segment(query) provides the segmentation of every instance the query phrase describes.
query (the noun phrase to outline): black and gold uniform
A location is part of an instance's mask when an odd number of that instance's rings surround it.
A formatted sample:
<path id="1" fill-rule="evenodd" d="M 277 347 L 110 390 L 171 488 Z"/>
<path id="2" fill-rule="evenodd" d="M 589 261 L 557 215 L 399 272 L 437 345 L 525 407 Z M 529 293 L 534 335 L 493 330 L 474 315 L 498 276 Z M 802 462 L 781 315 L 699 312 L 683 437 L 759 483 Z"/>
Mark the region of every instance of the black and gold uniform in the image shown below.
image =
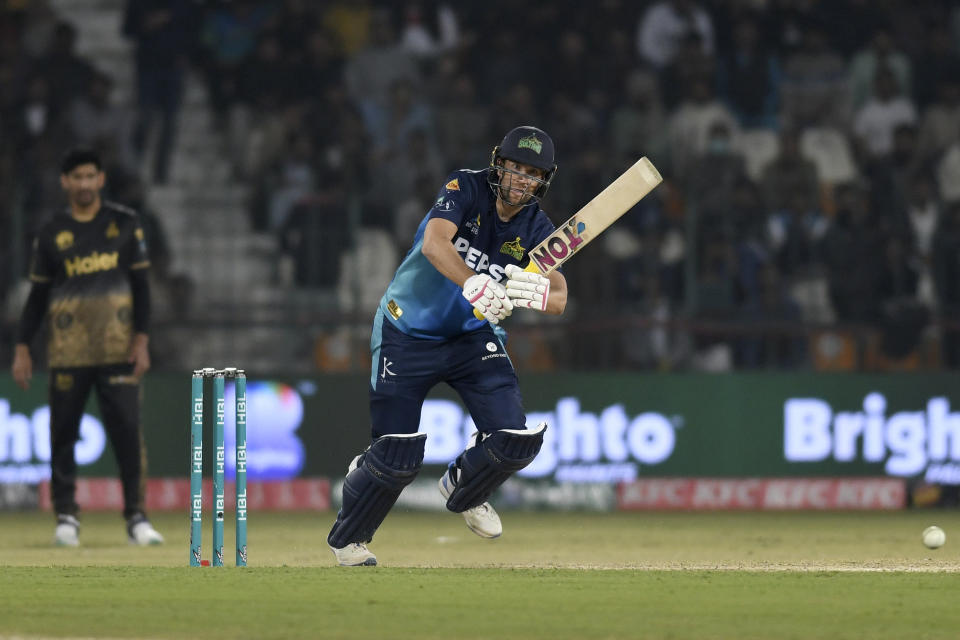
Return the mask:
<path id="1" fill-rule="evenodd" d="M 49 329 L 47 352 L 50 379 L 52 499 L 57 514 L 76 515 L 78 507 L 75 501 L 76 464 L 74 454 L 82 414 L 91 389 L 95 389 L 105 428 L 112 444 L 120 472 L 125 501 L 124 514 L 127 519 L 143 512 L 143 480 L 146 466 L 139 421 L 140 383 L 132 374 L 133 365 L 128 361 L 134 334 L 147 334 L 150 302 L 147 275 L 149 264 L 142 230 L 135 210 L 105 201 L 90 221 L 78 221 L 67 209 L 54 215 L 42 228 L 34 241 L 30 273 L 33 287 L 21 320 L 18 342 L 28 344 L 46 317 Z"/>

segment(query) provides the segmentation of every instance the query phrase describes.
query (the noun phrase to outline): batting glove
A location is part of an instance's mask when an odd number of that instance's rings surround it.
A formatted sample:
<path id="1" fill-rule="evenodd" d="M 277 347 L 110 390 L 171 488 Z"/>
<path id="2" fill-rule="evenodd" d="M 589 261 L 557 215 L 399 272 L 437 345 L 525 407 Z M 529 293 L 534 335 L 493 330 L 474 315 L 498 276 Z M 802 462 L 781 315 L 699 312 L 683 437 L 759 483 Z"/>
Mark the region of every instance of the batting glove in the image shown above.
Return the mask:
<path id="1" fill-rule="evenodd" d="M 526 271 L 515 265 L 507 265 L 505 271 L 508 278 L 505 288 L 508 297 L 515 307 L 533 309 L 541 312 L 546 310 L 550 287 L 550 279 L 536 272 Z"/>
<path id="2" fill-rule="evenodd" d="M 480 314 L 492 324 L 497 324 L 512 313 L 513 305 L 504 288 L 487 274 L 477 274 L 467 279 L 464 284 L 462 294 Z"/>

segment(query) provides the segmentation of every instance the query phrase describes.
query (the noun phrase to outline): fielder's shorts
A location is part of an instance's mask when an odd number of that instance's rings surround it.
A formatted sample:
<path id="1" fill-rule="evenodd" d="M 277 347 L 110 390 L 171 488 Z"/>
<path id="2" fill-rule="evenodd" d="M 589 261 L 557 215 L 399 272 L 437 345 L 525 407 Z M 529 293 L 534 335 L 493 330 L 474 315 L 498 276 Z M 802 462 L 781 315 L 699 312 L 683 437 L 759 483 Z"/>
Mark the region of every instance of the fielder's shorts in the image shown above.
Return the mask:
<path id="1" fill-rule="evenodd" d="M 373 438 L 388 434 L 413 433 L 418 431 L 422 404 L 431 388 L 444 381 L 458 393 L 480 431 L 489 432 L 501 429 L 524 429 L 526 420 L 516 374 L 503 344 L 489 326 L 451 339 L 433 340 L 412 337 L 401 332 L 378 311 L 371 338 L 372 361 L 370 403 Z"/>

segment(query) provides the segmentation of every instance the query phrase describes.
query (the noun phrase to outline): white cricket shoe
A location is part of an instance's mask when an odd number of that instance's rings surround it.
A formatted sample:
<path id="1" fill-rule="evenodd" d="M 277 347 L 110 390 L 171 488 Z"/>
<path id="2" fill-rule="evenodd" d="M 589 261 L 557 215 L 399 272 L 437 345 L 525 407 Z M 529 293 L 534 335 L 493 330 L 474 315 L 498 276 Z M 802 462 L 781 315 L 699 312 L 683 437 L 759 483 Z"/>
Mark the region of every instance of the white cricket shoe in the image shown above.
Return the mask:
<path id="1" fill-rule="evenodd" d="M 55 531 L 54 543 L 58 546 L 64 546 L 75 547 L 79 546 L 78 531 L 80 524 L 75 516 L 63 514 L 57 516 L 57 525 Z"/>
<path id="2" fill-rule="evenodd" d="M 488 501 L 467 510 L 461 513 L 469 529 L 479 536 L 490 539 L 499 537 L 502 533 L 502 524 L 498 515 Z M 449 468 L 439 481 L 440 494 L 447 500 L 455 488 L 455 483 L 450 476 Z"/>
<path id="3" fill-rule="evenodd" d="M 330 547 L 335 556 L 337 561 L 340 566 L 377 566 L 377 561 L 376 556 L 366 547 L 366 543 L 351 543 L 342 548 L 338 548 Z"/>
<path id="4" fill-rule="evenodd" d="M 154 529 L 149 521 L 143 515 L 133 517 L 129 520 L 127 526 L 129 543 L 140 546 L 159 545 L 164 543 L 164 539 L 162 535 Z"/>

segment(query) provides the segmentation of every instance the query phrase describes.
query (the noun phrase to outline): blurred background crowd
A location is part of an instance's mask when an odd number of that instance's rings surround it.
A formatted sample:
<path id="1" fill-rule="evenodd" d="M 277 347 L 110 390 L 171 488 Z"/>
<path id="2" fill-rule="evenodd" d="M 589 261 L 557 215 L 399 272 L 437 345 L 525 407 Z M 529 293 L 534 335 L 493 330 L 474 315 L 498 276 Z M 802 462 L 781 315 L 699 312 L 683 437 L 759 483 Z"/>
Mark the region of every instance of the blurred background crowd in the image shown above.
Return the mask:
<path id="1" fill-rule="evenodd" d="M 947 0 L 699 0 L 507 2 L 240 0 L 6 0 L 0 13 L 0 296 L 0 355 L 9 357 L 32 232 L 61 203 L 56 159 L 71 144 L 95 145 L 107 158 L 108 197 L 135 206 L 144 216 L 156 281 L 155 357 L 158 368 L 201 367 L 203 358 L 267 371 L 361 370 L 369 366 L 367 347 L 372 310 L 449 171 L 487 166 L 492 147 L 513 126 L 530 123 L 547 131 L 556 142 L 559 170 L 543 206 L 559 224 L 643 154 L 659 167 L 666 182 L 565 268 L 572 297 L 562 318 L 515 314 L 510 322 L 512 354 L 522 369 L 738 370 L 743 369 L 892 370 L 960 367 L 960 6 Z"/>

